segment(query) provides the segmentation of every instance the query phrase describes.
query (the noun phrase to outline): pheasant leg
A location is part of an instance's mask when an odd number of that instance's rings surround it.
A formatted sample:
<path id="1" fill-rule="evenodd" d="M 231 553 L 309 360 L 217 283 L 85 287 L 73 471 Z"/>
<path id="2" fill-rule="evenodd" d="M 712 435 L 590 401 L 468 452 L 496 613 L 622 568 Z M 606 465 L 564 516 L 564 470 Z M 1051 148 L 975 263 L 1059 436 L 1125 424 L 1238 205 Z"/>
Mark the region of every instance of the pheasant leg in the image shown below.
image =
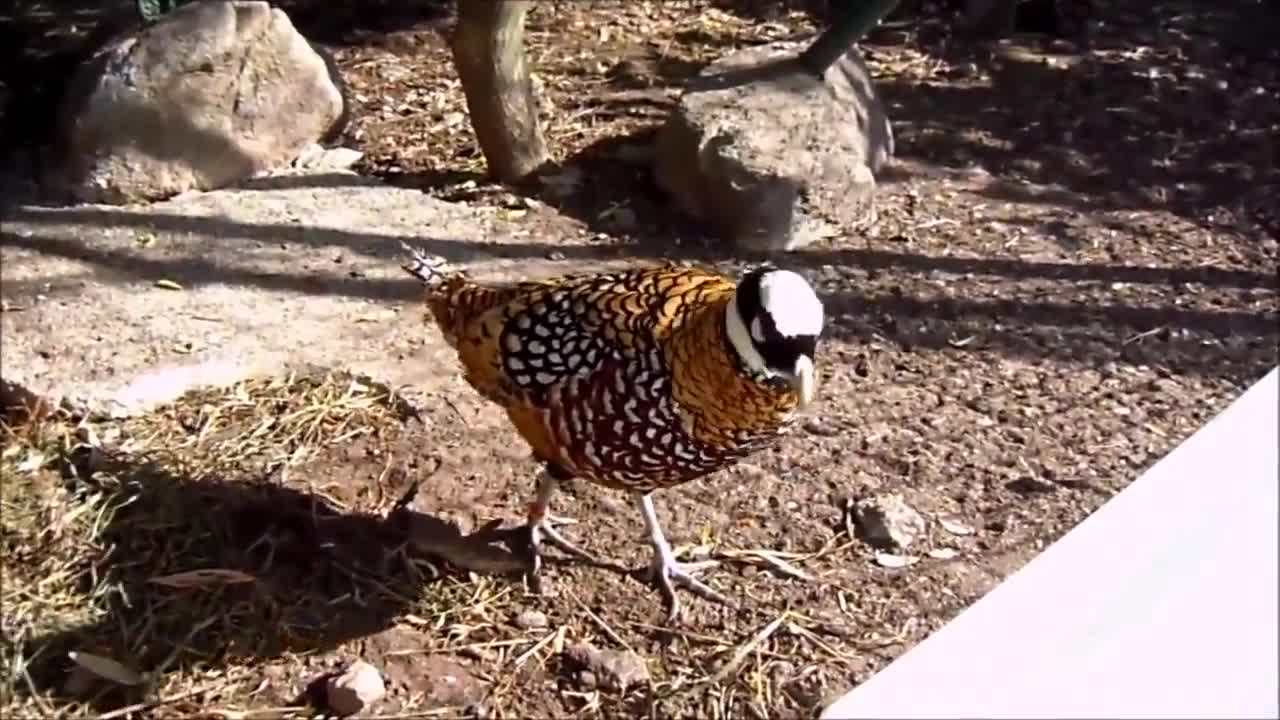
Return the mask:
<path id="1" fill-rule="evenodd" d="M 565 523 L 566 519 L 552 517 L 549 511 L 549 504 L 556 487 L 556 481 L 545 468 L 540 475 L 535 499 L 529 506 L 527 524 L 530 536 L 530 546 L 533 558 L 533 564 L 530 574 L 531 583 L 536 591 L 540 592 L 540 575 L 542 567 L 542 546 L 544 542 L 566 553 L 590 562 L 596 562 L 594 556 L 565 539 L 553 526 L 553 522 Z"/>
<path id="2" fill-rule="evenodd" d="M 729 606 L 737 606 L 735 601 L 694 577 L 695 572 L 717 565 L 717 561 L 704 561 L 693 563 L 681 563 L 676 560 L 671 548 L 661 529 L 649 494 L 635 493 L 635 501 L 643 516 L 654 552 L 650 567 L 650 578 L 656 582 L 668 604 L 667 622 L 673 622 L 680 610 L 680 603 L 673 586 L 678 585 L 707 600 Z"/>

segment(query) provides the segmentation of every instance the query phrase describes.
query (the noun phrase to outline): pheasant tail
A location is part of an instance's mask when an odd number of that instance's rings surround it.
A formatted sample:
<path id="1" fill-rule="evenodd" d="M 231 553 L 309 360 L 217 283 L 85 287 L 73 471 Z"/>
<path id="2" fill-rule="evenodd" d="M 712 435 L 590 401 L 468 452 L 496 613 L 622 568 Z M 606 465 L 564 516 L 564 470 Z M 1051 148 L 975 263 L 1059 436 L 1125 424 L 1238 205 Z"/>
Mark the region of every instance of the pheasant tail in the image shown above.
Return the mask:
<path id="1" fill-rule="evenodd" d="M 409 261 L 401 265 L 405 272 L 417 279 L 425 288 L 425 304 L 447 342 L 455 349 L 468 321 L 506 301 L 510 293 L 508 288 L 482 286 L 470 280 L 464 272 L 450 265 L 445 258 L 438 256 L 428 256 L 421 250 L 402 241 L 401 245 L 409 256 Z"/>

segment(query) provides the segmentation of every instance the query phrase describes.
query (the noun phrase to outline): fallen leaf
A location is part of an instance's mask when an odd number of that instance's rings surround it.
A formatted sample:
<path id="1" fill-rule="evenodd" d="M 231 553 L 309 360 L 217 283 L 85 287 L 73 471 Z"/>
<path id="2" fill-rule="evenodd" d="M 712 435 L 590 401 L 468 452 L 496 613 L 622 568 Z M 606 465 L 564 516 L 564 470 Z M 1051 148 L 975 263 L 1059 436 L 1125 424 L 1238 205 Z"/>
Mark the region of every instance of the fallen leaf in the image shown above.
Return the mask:
<path id="1" fill-rule="evenodd" d="M 875 555 L 876 563 L 887 568 L 901 568 L 906 567 L 916 562 L 918 558 L 888 553 L 880 552 Z"/>
<path id="2" fill-rule="evenodd" d="M 952 534 L 960 536 L 965 536 L 973 534 L 973 529 L 963 523 L 953 520 L 944 518 L 940 518 L 939 523 L 946 531 Z"/>
<path id="3" fill-rule="evenodd" d="M 109 658 L 85 652 L 71 651 L 67 653 L 72 661 L 97 676 L 119 684 L 131 686 L 140 684 L 145 680 L 142 675 Z"/>
<path id="4" fill-rule="evenodd" d="M 179 589 L 251 582 L 255 581 L 254 577 L 239 571 L 231 569 L 209 568 L 150 578 L 149 582 Z"/>
<path id="5" fill-rule="evenodd" d="M 179 284 L 173 281 L 165 279 L 161 279 L 154 283 L 156 287 L 171 290 L 183 290 L 184 288 Z"/>

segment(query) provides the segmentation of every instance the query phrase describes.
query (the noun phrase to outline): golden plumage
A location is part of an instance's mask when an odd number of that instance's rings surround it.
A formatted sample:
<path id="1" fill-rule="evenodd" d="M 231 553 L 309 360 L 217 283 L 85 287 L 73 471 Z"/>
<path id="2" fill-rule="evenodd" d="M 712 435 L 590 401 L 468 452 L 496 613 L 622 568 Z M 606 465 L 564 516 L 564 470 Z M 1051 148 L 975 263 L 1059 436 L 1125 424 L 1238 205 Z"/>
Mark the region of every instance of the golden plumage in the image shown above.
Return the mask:
<path id="1" fill-rule="evenodd" d="M 802 399 L 789 365 L 803 354 L 811 371 L 816 332 L 801 339 L 793 353 L 785 338 L 768 346 L 760 320 L 732 335 L 739 302 L 736 284 L 723 276 L 697 269 L 668 265 L 608 273 L 563 276 L 543 281 L 485 287 L 410 249 L 415 261 L 404 268 L 425 284 L 428 313 L 457 352 L 468 383 L 484 397 L 504 407 L 515 428 L 547 468 L 538 500 L 530 512 L 530 525 L 540 525 L 555 480 L 577 477 L 642 496 L 647 522 L 652 514 L 647 493 L 710 474 L 757 450 L 787 430 Z M 764 356 L 753 348 L 758 340 L 763 352 L 781 347 L 788 366 L 780 373 L 762 365 Z M 773 317 L 762 313 L 776 337 Z"/>

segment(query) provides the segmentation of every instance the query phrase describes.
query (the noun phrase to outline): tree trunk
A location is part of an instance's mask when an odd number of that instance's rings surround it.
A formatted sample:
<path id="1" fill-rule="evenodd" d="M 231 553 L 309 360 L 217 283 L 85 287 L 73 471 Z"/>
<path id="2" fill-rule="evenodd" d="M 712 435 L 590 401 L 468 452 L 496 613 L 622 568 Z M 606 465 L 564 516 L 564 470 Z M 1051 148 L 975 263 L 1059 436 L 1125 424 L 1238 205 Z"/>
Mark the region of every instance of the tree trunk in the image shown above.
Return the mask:
<path id="1" fill-rule="evenodd" d="M 532 84 L 523 49 L 524 20 L 532 3 L 527 1 L 505 0 L 462 0 L 458 5 L 458 18 L 451 45 L 454 61 L 466 98 L 470 120 L 487 163 L 490 175 L 503 182 L 515 183 L 524 179 L 547 161 L 547 150 L 540 126 Z"/>
<path id="2" fill-rule="evenodd" d="M 798 58 L 799 65 L 817 77 L 823 77 L 827 69 L 848 52 L 851 46 L 861 39 L 898 5 L 898 0 L 844 0 L 844 7 L 837 12 L 831 27 L 820 35 Z"/>

